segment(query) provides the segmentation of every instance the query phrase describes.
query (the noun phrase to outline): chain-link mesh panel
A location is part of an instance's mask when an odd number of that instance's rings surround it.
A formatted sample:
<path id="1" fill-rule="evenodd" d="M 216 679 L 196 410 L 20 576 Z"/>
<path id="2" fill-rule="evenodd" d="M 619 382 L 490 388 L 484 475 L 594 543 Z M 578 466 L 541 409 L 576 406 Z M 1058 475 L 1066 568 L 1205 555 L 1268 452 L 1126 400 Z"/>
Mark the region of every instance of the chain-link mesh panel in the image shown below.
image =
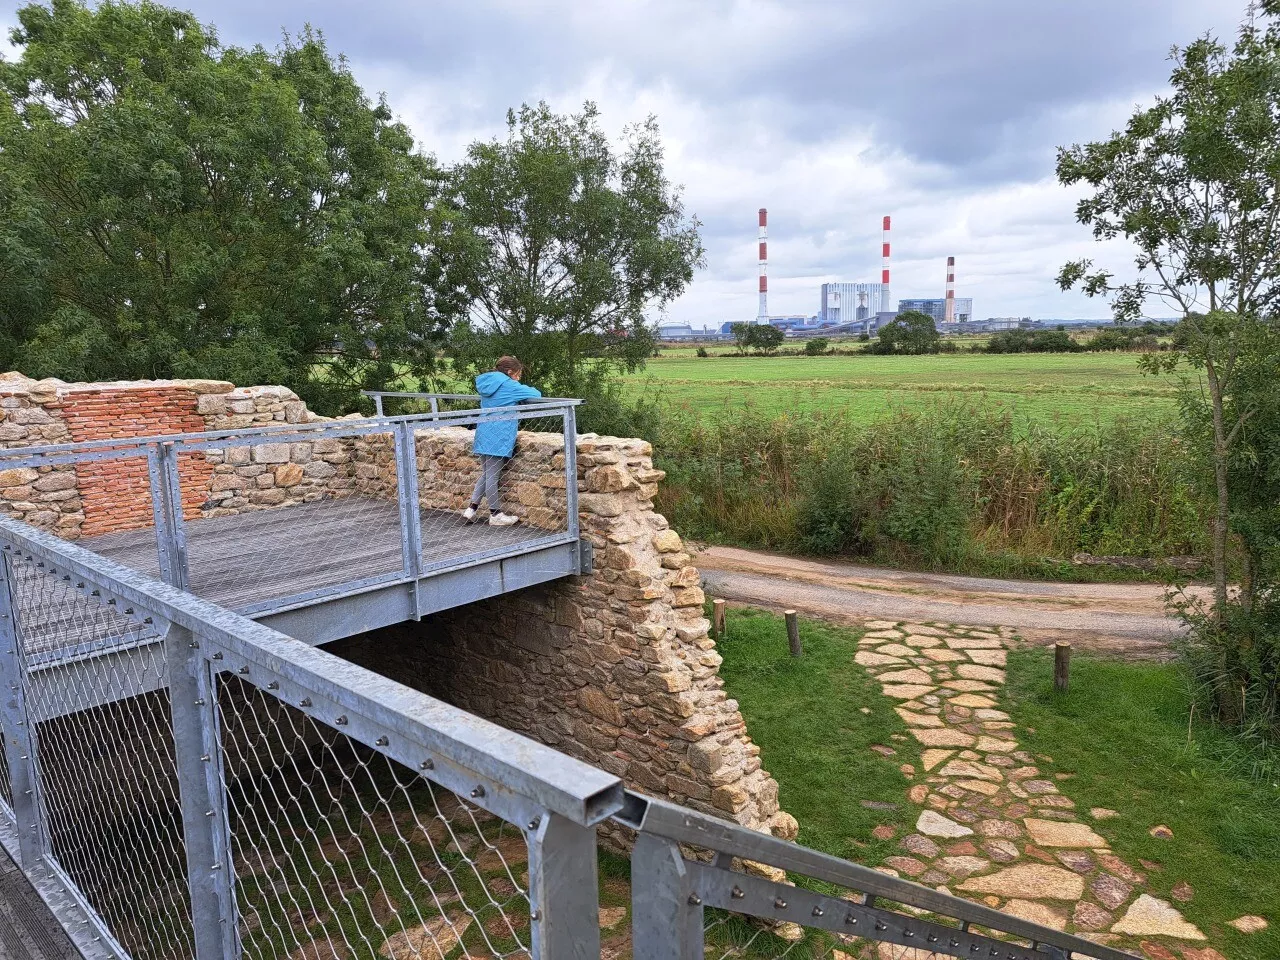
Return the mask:
<path id="1" fill-rule="evenodd" d="M 3 723 L 0 721 L 0 816 L 12 820 L 11 814 L 13 801 L 11 777 L 8 756 L 8 750 Z"/>
<path id="2" fill-rule="evenodd" d="M 426 565 L 446 559 L 464 543 L 467 552 L 501 550 L 566 532 L 568 528 L 563 416 L 555 415 L 483 422 L 469 426 L 453 426 L 416 430 L 424 553 Z M 510 458 L 476 454 L 475 450 L 512 451 Z M 471 505 L 477 507 L 473 518 L 464 515 Z"/>
<path id="3" fill-rule="evenodd" d="M 244 954 L 247 958 L 364 958 L 529 957 L 529 909 L 526 841 L 518 828 L 487 814 L 419 775 L 236 677 L 220 675 L 224 786 L 229 800 L 231 844 Z"/>
<path id="4" fill-rule="evenodd" d="M 364 579 L 401 573 L 403 560 L 395 446 L 392 432 L 356 436 L 327 434 L 300 440 L 228 447 L 207 452 L 211 468 L 200 509 L 189 514 L 184 528 L 190 591 L 233 609 L 241 610 L 313 591 L 329 591 Z M 179 456 L 179 470 L 185 490 L 198 459 Z"/>
<path id="5" fill-rule="evenodd" d="M 27 712 L 33 723 L 39 799 L 50 852 L 110 932 L 135 960 L 190 958 L 193 948 L 182 829 L 179 811 L 173 738 L 163 646 L 152 626 L 54 566 L 12 552 L 9 556 Z"/>

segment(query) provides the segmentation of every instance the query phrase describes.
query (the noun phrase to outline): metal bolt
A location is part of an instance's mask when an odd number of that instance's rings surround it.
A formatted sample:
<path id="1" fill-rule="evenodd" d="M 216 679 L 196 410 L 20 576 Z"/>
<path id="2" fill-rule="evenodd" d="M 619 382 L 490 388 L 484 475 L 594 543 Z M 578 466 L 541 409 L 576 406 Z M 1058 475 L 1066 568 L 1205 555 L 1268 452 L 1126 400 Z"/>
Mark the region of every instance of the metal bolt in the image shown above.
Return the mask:
<path id="1" fill-rule="evenodd" d="M 691 893 L 688 899 L 688 904 L 692 906 L 698 906 L 702 904 L 702 900 L 695 893 Z"/>
<path id="2" fill-rule="evenodd" d="M 221 661 L 224 657 L 222 652 L 218 651 L 211 655 L 211 659 L 215 661 Z"/>
<path id="3" fill-rule="evenodd" d="M 250 671 L 248 666 L 243 666 L 237 671 L 241 675 L 248 675 Z"/>
<path id="4" fill-rule="evenodd" d="M 812 911 L 812 916 L 821 918 L 825 914 L 821 907 L 815 906 Z"/>
<path id="5" fill-rule="evenodd" d="M 424 770 L 430 770 L 434 769 L 434 762 L 429 759 L 421 761 L 420 768 Z"/>
<path id="6" fill-rule="evenodd" d="M 310 697 L 305 697 L 299 702 L 299 706 L 305 708 L 312 706 L 312 701 Z"/>
<path id="7" fill-rule="evenodd" d="M 342 726 L 347 725 L 349 721 L 347 715 L 341 715 L 335 719 L 335 725 Z"/>
<path id="8" fill-rule="evenodd" d="M 384 747 L 389 744 L 389 739 L 385 735 L 377 738 L 374 745 Z"/>
<path id="9" fill-rule="evenodd" d="M 960 941 L 954 937 L 949 940 L 949 947 L 953 949 L 958 947 L 960 945 Z"/>
<path id="10" fill-rule="evenodd" d="M 477 798 L 484 797 L 486 792 L 483 785 L 479 785 L 470 792 L 470 796 L 473 798 Z"/>
<path id="11" fill-rule="evenodd" d="M 539 827 L 541 821 L 539 817 L 534 817 L 528 824 L 528 830 L 532 831 L 536 831 Z"/>
<path id="12" fill-rule="evenodd" d="M 739 887 L 735 886 L 732 888 L 731 895 L 731 899 L 741 899 L 745 897 L 745 893 Z"/>
<path id="13" fill-rule="evenodd" d="M 875 922 L 875 931 L 881 931 L 887 929 L 887 925 L 880 921 Z"/>
<path id="14" fill-rule="evenodd" d="M 934 943 L 938 942 L 939 937 L 935 934 L 930 934 L 927 938 L 929 943 Z"/>
<path id="15" fill-rule="evenodd" d="M 774 904 L 775 908 L 780 909 L 787 909 L 787 901 L 780 897 L 777 898 L 775 898 Z"/>
<path id="16" fill-rule="evenodd" d="M 205 754 L 200 757 L 201 761 L 206 763 L 211 761 L 211 755 Z"/>
<path id="17" fill-rule="evenodd" d="M 211 809 L 205 812 L 205 816 L 211 818 L 215 815 L 215 811 Z"/>
<path id="18" fill-rule="evenodd" d="M 915 934 L 912 930 L 904 930 L 904 938 L 914 938 Z"/>
<path id="19" fill-rule="evenodd" d="M 269 690 L 279 690 L 279 683 L 276 681 L 272 681 L 268 683 L 267 688 Z"/>
<path id="20" fill-rule="evenodd" d="M 204 698 L 199 698 L 194 701 L 196 706 L 203 706 L 206 702 Z"/>
<path id="21" fill-rule="evenodd" d="M 540 910 L 535 909 L 531 910 L 530 917 L 531 921 L 540 921 L 542 917 Z"/>
<path id="22" fill-rule="evenodd" d="M 855 925 L 859 922 L 857 917 L 852 914 L 848 914 L 845 919 L 845 923 L 849 925 Z"/>
<path id="23" fill-rule="evenodd" d="M 127 615 L 131 615 L 135 613 L 134 608 L 132 607 L 127 607 L 124 612 Z"/>

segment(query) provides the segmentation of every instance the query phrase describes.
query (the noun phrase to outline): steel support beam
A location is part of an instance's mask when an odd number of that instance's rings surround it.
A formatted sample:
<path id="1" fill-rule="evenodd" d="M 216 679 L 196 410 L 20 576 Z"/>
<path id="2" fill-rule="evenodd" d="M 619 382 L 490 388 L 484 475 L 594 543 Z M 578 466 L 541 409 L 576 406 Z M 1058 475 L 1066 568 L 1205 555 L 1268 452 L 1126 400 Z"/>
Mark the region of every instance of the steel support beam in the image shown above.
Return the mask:
<path id="1" fill-rule="evenodd" d="M 195 960 L 235 960 L 240 956 L 232 864 L 229 854 L 229 831 L 226 796 L 223 787 L 221 739 L 218 728 L 217 693 L 211 666 L 200 650 L 200 641 L 187 629 L 172 624 L 164 643 L 169 675 L 172 722 L 195 946 Z"/>
<path id="2" fill-rule="evenodd" d="M 534 960 L 600 960 L 598 875 L 595 827 L 576 824 L 556 814 L 547 813 L 529 824 L 528 830 L 532 952 Z"/>
<path id="3" fill-rule="evenodd" d="M 3 747 L 9 767 L 12 801 L 19 841 L 19 855 L 24 868 L 33 866 L 50 850 L 39 775 L 38 748 L 34 722 L 29 714 L 23 657 L 11 589 L 11 566 L 8 554 L 0 554 L 0 725 L 3 729 Z"/>
<path id="4" fill-rule="evenodd" d="M 650 834 L 642 834 L 637 838 L 632 854 L 632 932 L 634 960 L 701 960 L 704 954 L 704 909 L 693 885 L 693 876 L 676 843 Z"/>

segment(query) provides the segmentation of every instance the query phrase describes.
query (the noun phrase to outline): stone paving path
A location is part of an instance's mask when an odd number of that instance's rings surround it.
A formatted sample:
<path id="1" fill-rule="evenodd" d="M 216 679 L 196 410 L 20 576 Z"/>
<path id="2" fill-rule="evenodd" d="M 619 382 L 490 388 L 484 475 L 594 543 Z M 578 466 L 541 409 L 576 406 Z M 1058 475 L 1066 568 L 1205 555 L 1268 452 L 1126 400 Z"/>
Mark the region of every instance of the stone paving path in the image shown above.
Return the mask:
<path id="1" fill-rule="evenodd" d="M 1081 812 L 1057 787 L 1068 775 L 1051 773 L 1052 757 L 1032 755 L 1019 746 L 1009 715 L 1000 708 L 1010 630 L 872 621 L 855 657 L 882 685 L 885 695 L 899 701 L 895 708 L 923 748 L 921 770 L 904 764 L 904 772 L 917 781 L 908 793 L 911 800 L 925 806 L 912 833 L 900 839 L 901 853 L 886 860 L 897 874 L 1043 924 L 1122 949 L 1140 950 L 1154 960 L 1225 960 L 1174 904 L 1143 891 L 1148 867 L 1126 863 L 1116 856 L 1091 824 L 1121 814 L 1101 808 Z"/>

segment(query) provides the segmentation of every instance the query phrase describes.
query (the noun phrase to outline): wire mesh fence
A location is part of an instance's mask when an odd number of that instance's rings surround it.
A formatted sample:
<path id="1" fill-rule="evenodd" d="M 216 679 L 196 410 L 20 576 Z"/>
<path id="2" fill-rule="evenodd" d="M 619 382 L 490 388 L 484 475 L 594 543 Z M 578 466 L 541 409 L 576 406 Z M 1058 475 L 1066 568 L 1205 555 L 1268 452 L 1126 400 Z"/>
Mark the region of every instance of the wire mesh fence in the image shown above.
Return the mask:
<path id="1" fill-rule="evenodd" d="M 161 960 L 191 956 L 189 905 L 165 662 L 153 626 L 102 595 L 100 590 L 51 564 L 11 550 L 8 562 L 26 710 L 30 720 L 38 779 L 33 801 L 39 808 L 45 852 L 77 888 L 114 938 L 132 957 Z"/>
<path id="2" fill-rule="evenodd" d="M 520 829 L 478 808 L 422 776 L 234 676 L 224 675 L 220 697 L 226 795 L 229 799 L 231 845 L 244 956 L 252 958 L 447 957 L 461 943 L 467 957 L 529 957 L 528 849 Z"/>

